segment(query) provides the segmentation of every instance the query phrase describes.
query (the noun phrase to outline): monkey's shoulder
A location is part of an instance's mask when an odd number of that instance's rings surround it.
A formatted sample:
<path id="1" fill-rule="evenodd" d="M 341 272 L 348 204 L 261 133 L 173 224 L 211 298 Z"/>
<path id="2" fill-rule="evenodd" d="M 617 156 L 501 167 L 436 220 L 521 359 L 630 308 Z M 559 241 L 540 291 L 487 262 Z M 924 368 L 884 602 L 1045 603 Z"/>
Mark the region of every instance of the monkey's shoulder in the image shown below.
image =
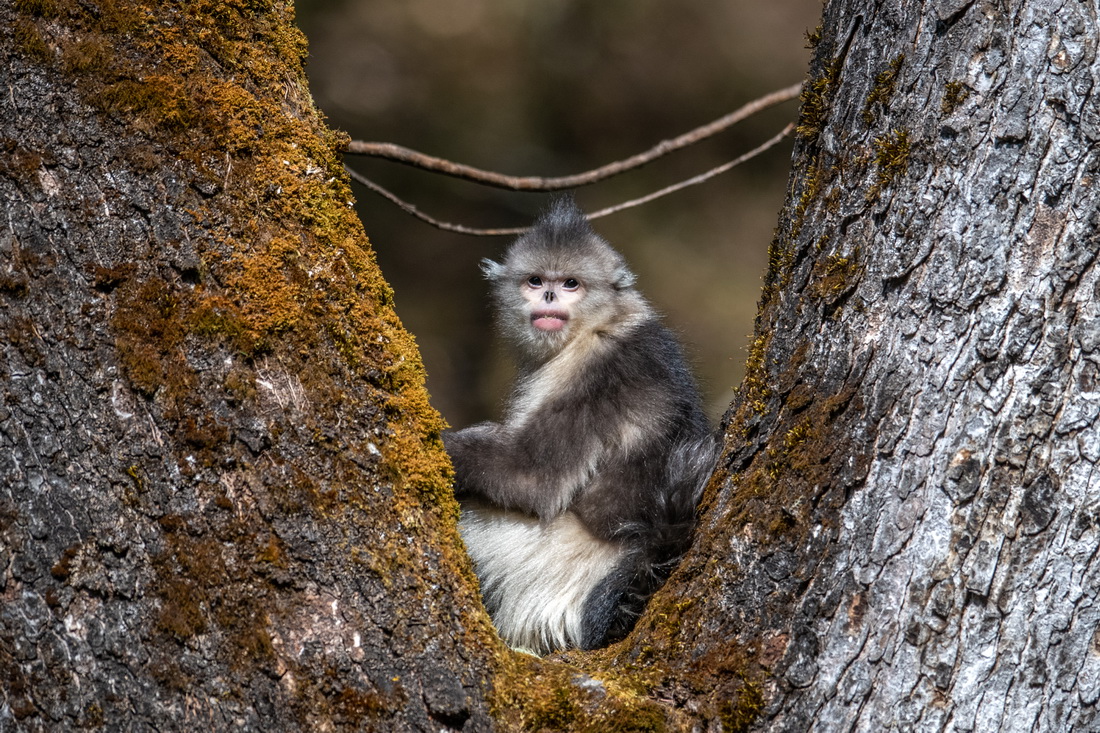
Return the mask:
<path id="1" fill-rule="evenodd" d="M 602 363 L 596 368 L 619 373 L 618 377 L 629 383 L 653 381 L 693 387 L 694 383 L 683 349 L 677 337 L 657 317 L 645 320 L 625 333 L 616 335 L 616 348 L 608 349 Z"/>

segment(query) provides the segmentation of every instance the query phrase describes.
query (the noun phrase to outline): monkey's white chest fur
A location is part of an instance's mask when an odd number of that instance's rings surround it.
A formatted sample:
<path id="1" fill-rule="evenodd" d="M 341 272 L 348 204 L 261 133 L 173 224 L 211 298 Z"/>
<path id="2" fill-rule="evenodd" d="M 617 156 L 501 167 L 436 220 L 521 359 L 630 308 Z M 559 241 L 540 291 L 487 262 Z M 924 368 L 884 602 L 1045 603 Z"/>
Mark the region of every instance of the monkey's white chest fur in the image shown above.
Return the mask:
<path id="1" fill-rule="evenodd" d="M 565 512 L 543 527 L 536 517 L 471 500 L 463 502 L 459 528 L 480 580 L 482 594 L 502 638 L 511 646 L 543 654 L 553 649 L 581 646 L 583 635 L 582 610 L 591 591 L 615 568 L 626 552 L 622 544 L 595 538 L 570 511 Z"/>

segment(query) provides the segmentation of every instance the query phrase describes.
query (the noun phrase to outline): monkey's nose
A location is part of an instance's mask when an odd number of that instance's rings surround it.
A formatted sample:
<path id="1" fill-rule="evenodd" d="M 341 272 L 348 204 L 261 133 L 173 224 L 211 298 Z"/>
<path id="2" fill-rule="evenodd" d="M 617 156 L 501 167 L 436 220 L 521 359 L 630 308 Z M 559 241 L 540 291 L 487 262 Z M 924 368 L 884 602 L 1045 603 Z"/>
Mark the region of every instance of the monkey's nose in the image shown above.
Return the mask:
<path id="1" fill-rule="evenodd" d="M 553 291 L 547 291 L 544 295 L 544 300 L 547 302 L 551 302 L 555 299 L 555 295 Z"/>

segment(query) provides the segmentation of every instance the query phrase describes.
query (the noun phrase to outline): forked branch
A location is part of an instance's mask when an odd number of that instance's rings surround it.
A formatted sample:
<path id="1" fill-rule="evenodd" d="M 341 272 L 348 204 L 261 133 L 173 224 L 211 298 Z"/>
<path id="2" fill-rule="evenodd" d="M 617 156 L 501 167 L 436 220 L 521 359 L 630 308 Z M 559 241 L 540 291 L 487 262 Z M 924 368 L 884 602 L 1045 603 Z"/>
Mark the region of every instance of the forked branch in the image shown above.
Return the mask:
<path id="1" fill-rule="evenodd" d="M 347 153 L 378 157 L 490 186 L 519 191 L 554 191 L 588 185 L 645 165 L 661 157 L 718 134 L 735 124 L 763 110 L 799 96 L 802 85 L 796 84 L 763 96 L 716 120 L 672 139 L 663 141 L 646 151 L 583 173 L 557 177 L 511 176 L 458 163 L 432 156 L 392 143 L 351 141 Z"/>
<path id="2" fill-rule="evenodd" d="M 733 160 L 692 178 L 682 181 L 641 197 L 599 210 L 588 215 L 590 221 L 630 208 L 635 207 L 688 187 L 702 183 L 743 163 L 759 155 L 780 142 L 794 130 L 794 123 L 789 123 L 784 129 L 764 143 Z M 422 212 L 415 206 L 405 201 L 386 189 L 345 165 L 347 172 L 356 181 L 395 204 L 407 213 L 422 221 L 442 230 L 477 236 L 499 236 L 520 234 L 526 231 L 526 227 L 480 229 L 438 220 Z"/>
<path id="3" fill-rule="evenodd" d="M 426 170 L 500 188 L 524 191 L 552 191 L 588 185 L 646 164 L 658 158 L 708 138 L 760 111 L 798 96 L 803 85 L 797 84 L 761 97 L 723 117 L 670 140 L 666 140 L 644 152 L 580 174 L 558 177 L 517 177 L 484 170 L 427 155 L 395 144 L 352 141 L 347 152 L 389 159 Z M 650 194 L 597 211 L 587 216 L 591 220 L 643 204 L 687 187 L 699 184 L 765 152 L 788 136 L 794 128 L 793 122 L 766 142 L 735 159 L 699 175 L 664 188 Z M 457 233 L 479 236 L 516 235 L 527 230 L 523 227 L 482 229 L 442 221 L 428 215 L 345 164 L 345 169 L 354 180 L 390 201 L 412 216 L 436 228 Z"/>

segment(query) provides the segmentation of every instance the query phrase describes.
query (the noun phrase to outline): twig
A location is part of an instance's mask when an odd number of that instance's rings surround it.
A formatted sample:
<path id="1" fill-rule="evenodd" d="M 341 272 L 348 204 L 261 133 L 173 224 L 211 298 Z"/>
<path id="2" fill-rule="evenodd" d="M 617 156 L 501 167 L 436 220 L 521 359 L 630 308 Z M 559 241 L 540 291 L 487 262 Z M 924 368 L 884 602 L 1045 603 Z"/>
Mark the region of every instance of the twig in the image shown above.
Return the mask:
<path id="1" fill-rule="evenodd" d="M 733 160 L 692 178 L 677 183 L 642 197 L 618 204 L 598 211 L 588 215 L 588 219 L 592 220 L 643 204 L 687 187 L 700 184 L 745 162 L 761 154 L 777 144 L 790 134 L 795 126 L 790 122 L 782 131 L 764 143 Z M 522 234 L 527 227 L 488 229 L 479 229 L 437 220 L 418 210 L 415 206 L 404 201 L 392 193 L 345 165 L 345 168 L 353 179 L 386 198 L 413 216 L 439 229 L 476 236 L 493 236 Z"/>
<path id="2" fill-rule="evenodd" d="M 354 180 L 387 199 L 409 214 L 432 226 L 442 230 L 477 236 L 495 236 L 520 234 L 525 231 L 527 227 L 492 229 L 477 229 L 438 220 L 420 211 L 413 205 L 401 199 L 386 189 L 363 176 L 345 164 L 345 169 Z"/>
<path id="3" fill-rule="evenodd" d="M 780 132 L 761 145 L 747 152 L 735 159 L 694 177 L 685 180 L 638 198 L 596 211 L 588 215 L 589 220 L 597 219 L 630 208 L 641 205 L 688 187 L 700 184 L 737 166 L 764 152 L 780 142 L 789 135 L 795 128 L 794 123 L 789 123 Z"/>
<path id="4" fill-rule="evenodd" d="M 483 184 L 512 190 L 533 191 L 552 191 L 588 185 L 632 169 L 640 167 L 660 157 L 710 137 L 764 109 L 795 98 L 799 95 L 802 85 L 797 84 L 773 92 L 748 103 L 726 116 L 672 139 L 663 141 L 649 150 L 586 172 L 562 177 L 526 177 L 512 176 L 484 170 L 435 157 L 391 143 L 351 141 L 347 153 L 379 157 Z"/>

